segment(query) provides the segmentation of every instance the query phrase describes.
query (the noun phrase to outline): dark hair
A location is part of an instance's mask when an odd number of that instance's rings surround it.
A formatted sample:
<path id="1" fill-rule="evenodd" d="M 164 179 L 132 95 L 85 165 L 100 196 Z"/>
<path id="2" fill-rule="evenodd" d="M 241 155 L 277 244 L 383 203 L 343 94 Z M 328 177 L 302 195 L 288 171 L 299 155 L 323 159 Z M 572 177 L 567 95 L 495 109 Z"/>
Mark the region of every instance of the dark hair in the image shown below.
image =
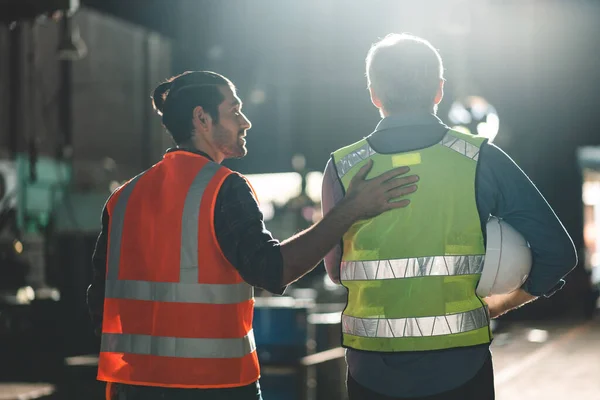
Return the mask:
<path id="1" fill-rule="evenodd" d="M 230 86 L 234 91 L 234 86 L 228 79 L 221 75 L 210 71 L 187 71 L 164 82 L 155 89 L 152 97 L 154 108 L 158 114 L 162 116 L 162 123 L 173 138 L 176 144 L 180 144 L 191 138 L 194 129 L 192 121 L 194 108 L 200 106 L 210 115 L 215 123 L 219 121 L 218 106 L 224 101 L 224 96 L 219 90 L 219 86 Z"/>
<path id="2" fill-rule="evenodd" d="M 441 57 L 438 52 L 428 41 L 418 37 L 406 34 L 390 34 L 370 48 L 366 60 L 366 64 L 368 83 L 381 102 L 384 109 L 390 113 L 419 109 L 431 111 L 434 107 L 434 100 L 443 76 L 443 65 Z"/>

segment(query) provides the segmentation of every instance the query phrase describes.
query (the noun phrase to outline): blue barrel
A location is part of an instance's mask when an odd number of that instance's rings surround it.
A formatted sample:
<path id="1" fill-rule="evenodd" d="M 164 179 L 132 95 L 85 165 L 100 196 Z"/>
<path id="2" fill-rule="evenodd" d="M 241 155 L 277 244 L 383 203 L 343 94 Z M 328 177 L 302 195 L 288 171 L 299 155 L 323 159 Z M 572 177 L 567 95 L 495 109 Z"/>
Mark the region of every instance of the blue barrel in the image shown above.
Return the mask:
<path id="1" fill-rule="evenodd" d="M 270 297 L 268 298 L 256 298 L 253 326 L 256 341 L 258 358 L 262 368 L 260 384 L 265 400 L 292 400 L 299 399 L 301 388 L 303 384 L 301 371 L 297 369 L 299 359 L 313 352 L 314 346 L 314 331 L 308 323 L 308 317 L 315 302 L 304 300 L 300 301 L 290 297 Z"/>

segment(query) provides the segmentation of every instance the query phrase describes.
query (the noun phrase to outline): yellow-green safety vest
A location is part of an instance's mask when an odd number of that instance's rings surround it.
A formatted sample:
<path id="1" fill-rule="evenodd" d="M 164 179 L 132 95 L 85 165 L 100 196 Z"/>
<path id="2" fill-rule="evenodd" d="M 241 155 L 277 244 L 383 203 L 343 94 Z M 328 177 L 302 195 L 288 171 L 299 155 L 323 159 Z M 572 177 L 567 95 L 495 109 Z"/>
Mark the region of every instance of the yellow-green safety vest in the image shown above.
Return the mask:
<path id="1" fill-rule="evenodd" d="M 475 194 L 475 178 L 480 147 L 486 139 L 449 130 L 442 141 L 430 147 L 403 153 L 383 154 L 373 150 L 365 139 L 333 152 L 333 158 L 338 176 L 346 190 L 355 173 L 371 158 L 375 162 L 368 176 L 373 177 L 399 166 L 410 166 L 412 174 L 419 174 L 418 190 L 410 195 L 411 203 L 408 207 L 387 212 L 377 217 L 355 223 L 343 237 L 343 252 L 340 275 L 342 284 L 348 289 L 347 305 L 342 315 L 342 346 L 366 351 L 393 352 L 434 350 L 477 345 L 491 342 L 487 304 L 475 293 L 485 258 L 485 247 Z"/>

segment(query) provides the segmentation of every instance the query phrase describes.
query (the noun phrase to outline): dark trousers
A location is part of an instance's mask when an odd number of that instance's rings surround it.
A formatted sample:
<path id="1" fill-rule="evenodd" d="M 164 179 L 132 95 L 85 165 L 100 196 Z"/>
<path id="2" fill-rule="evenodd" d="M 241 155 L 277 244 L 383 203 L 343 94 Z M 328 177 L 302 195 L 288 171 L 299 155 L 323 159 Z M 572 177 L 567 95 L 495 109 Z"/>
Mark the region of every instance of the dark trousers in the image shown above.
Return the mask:
<path id="1" fill-rule="evenodd" d="M 423 397 L 403 398 L 386 396 L 375 392 L 368 389 L 358 383 L 348 374 L 347 385 L 349 400 L 495 400 L 493 367 L 491 355 L 483 366 L 473 378 L 465 383 L 461 386 L 452 390 L 434 395 Z"/>
<path id="2" fill-rule="evenodd" d="M 263 400 L 258 382 L 250 385 L 232 388 L 214 389 L 192 389 L 142 386 L 122 384 L 110 384 L 107 388 L 107 400 Z"/>

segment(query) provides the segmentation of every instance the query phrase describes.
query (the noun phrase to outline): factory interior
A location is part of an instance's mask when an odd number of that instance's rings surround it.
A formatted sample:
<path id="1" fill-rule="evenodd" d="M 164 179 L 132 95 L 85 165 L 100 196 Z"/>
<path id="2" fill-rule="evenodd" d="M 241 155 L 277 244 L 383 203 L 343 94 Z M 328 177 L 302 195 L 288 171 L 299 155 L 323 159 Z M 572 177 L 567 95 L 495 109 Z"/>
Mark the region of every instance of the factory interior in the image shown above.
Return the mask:
<path id="1" fill-rule="evenodd" d="M 158 84 L 187 70 L 218 71 L 233 81 L 252 125 L 247 138 L 248 156 L 222 163 L 247 177 L 256 192 L 267 229 L 281 241 L 322 220 L 321 188 L 326 164 L 333 151 L 370 134 L 380 119 L 369 98 L 364 68 L 369 46 L 390 32 L 408 32 L 428 39 L 444 58 L 445 92 L 436 115 L 451 127 L 486 137 L 510 156 L 536 185 L 573 240 L 579 261 L 560 290 L 491 321 L 496 398 L 502 400 L 535 399 L 600 399 L 600 316 L 597 309 L 600 280 L 600 136 L 595 115 L 600 105 L 600 2 L 589 0 L 403 0 L 353 1 L 331 0 L 0 0 L 0 400 L 105 399 L 105 383 L 96 379 L 101 339 L 95 334 L 86 301 L 86 291 L 92 280 L 92 256 L 101 227 L 102 210 L 112 191 L 156 163 L 173 144 L 152 107 L 151 94 Z M 261 370 L 260 384 L 264 400 L 346 400 L 347 367 L 341 333 L 342 313 L 347 303 L 347 288 L 331 281 L 322 263 L 278 296 L 256 287 L 253 327 Z"/>

